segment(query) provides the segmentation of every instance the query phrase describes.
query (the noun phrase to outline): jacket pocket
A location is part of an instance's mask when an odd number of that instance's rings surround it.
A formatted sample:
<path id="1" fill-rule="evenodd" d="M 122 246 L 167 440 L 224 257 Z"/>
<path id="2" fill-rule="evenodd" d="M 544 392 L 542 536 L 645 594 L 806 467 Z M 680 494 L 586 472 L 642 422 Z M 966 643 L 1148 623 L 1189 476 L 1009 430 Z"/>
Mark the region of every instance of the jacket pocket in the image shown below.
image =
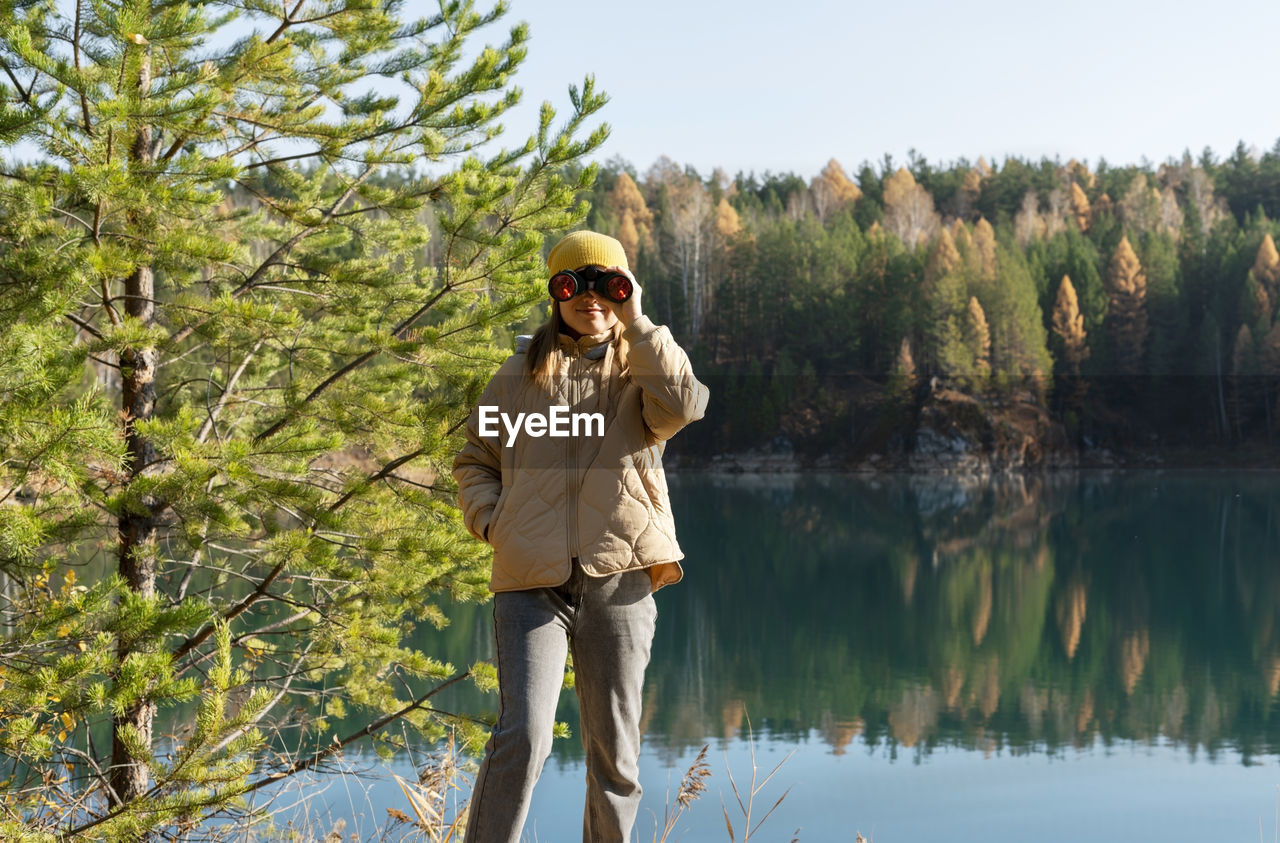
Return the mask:
<path id="1" fill-rule="evenodd" d="M 490 545 L 496 547 L 498 543 L 499 535 L 499 526 L 500 520 L 505 511 L 505 506 L 509 499 L 510 486 L 503 486 L 498 499 L 491 514 L 487 530 L 487 540 Z"/>
<path id="2" fill-rule="evenodd" d="M 663 512 L 667 509 L 669 497 L 661 461 L 661 446 L 653 445 L 635 454 L 633 458 L 633 466 L 644 490 L 651 511 Z"/>

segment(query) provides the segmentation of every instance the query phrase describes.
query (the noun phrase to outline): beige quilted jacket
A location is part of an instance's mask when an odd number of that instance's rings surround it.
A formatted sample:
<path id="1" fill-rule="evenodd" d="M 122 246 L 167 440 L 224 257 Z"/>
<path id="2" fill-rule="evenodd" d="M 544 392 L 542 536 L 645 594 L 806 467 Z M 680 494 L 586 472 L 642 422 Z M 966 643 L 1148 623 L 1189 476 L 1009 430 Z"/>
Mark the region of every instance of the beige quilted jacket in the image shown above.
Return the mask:
<path id="1" fill-rule="evenodd" d="M 620 371 L 609 334 L 560 340 L 565 357 L 553 398 L 540 391 L 527 373 L 522 349 L 503 363 L 467 420 L 466 443 L 452 467 L 467 530 L 493 546 L 492 592 L 559 586 L 568 580 L 575 556 L 589 576 L 603 576 L 631 569 L 648 568 L 654 589 L 681 580 L 683 554 L 678 545 L 661 458 L 667 438 L 704 414 L 709 392 L 694 376 L 688 358 L 667 329 L 641 315 L 622 335 L 629 345 L 626 371 Z M 513 436 L 499 423 L 497 436 L 481 436 L 480 407 L 496 407 L 512 419 L 521 412 L 549 415 L 552 404 L 567 407 L 570 413 L 603 413 L 603 434 L 571 437 L 532 436 L 524 430 Z"/>

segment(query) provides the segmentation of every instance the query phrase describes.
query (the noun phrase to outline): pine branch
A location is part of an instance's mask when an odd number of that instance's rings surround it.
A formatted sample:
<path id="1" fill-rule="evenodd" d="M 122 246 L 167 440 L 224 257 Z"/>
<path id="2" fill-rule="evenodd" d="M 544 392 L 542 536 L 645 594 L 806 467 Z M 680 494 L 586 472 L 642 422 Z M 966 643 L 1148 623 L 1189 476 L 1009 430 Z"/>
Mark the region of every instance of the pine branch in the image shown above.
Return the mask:
<path id="1" fill-rule="evenodd" d="M 7 62 L 0 62 L 0 66 L 2 66 L 17 90 L 23 103 L 28 106 L 31 105 L 31 89 L 24 90 L 21 84 L 11 68 L 9 66 Z M 36 81 L 33 77 L 32 90 Z"/>
<path id="2" fill-rule="evenodd" d="M 334 372 L 310 392 L 297 406 L 292 408 L 266 429 L 254 436 L 252 441 L 257 445 L 280 430 L 296 418 L 301 407 L 311 402 L 334 384 L 378 355 L 381 351 L 375 350 L 360 355 Z M 447 284 L 416 311 L 396 326 L 392 333 L 396 338 L 400 339 L 447 294 L 454 288 Z"/>
<path id="3" fill-rule="evenodd" d="M 296 22 L 293 18 L 301 9 L 306 0 L 299 0 L 292 10 L 287 12 L 280 25 L 274 33 L 266 39 L 265 43 L 270 44 L 275 42 L 278 38 L 282 36 L 287 29 Z"/>
<path id="4" fill-rule="evenodd" d="M 103 335 L 89 323 L 72 314 L 64 314 L 64 317 L 83 330 L 98 339 L 103 339 Z"/>
<path id="5" fill-rule="evenodd" d="M 282 262 L 283 257 L 305 238 L 321 230 L 325 224 L 332 220 L 333 216 L 355 193 L 359 186 L 365 182 L 377 168 L 377 164 L 368 167 L 329 208 L 317 224 L 305 227 L 279 247 L 258 266 L 230 295 L 233 300 L 239 298 L 254 288 L 257 281 L 272 267 Z M 209 315 L 185 327 L 174 334 L 170 341 L 171 346 L 180 343 L 205 324 L 213 315 Z"/>

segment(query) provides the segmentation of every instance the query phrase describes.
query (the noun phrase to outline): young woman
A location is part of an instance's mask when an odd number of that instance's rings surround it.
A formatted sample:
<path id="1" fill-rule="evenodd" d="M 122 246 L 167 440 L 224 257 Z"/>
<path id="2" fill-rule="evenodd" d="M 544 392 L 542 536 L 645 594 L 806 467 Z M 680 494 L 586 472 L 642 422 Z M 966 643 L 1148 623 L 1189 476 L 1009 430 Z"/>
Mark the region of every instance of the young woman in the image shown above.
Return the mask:
<path id="1" fill-rule="evenodd" d="M 667 328 L 655 325 L 641 313 L 641 293 L 617 239 L 584 230 L 564 237 L 547 257 L 553 297 L 550 319 L 500 367 L 469 419 L 466 444 L 453 465 L 467 530 L 493 546 L 492 592 L 500 702 L 498 718 L 473 790 L 466 840 L 470 843 L 518 842 L 535 783 L 550 752 L 555 712 L 568 652 L 572 652 L 587 773 L 583 841 L 627 841 L 638 810 L 641 692 L 657 615 L 651 592 L 682 578 L 681 560 L 661 460 L 665 441 L 703 414 L 709 396 Z M 590 283 L 597 276 L 622 275 L 614 287 L 630 288 L 630 295 Z"/>

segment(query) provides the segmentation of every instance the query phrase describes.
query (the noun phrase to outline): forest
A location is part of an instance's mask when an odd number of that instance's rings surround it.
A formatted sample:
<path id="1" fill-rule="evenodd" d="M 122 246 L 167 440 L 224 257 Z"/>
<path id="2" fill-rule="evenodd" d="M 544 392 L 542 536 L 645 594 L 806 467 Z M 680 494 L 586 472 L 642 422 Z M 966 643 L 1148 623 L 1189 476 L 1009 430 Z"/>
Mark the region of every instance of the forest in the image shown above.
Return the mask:
<path id="1" fill-rule="evenodd" d="M 700 173 L 663 157 L 642 174 L 626 161 L 610 160 L 594 184 L 588 225 L 616 235 L 628 251 L 658 319 L 669 324 L 716 387 L 710 423 L 693 433 L 685 452 L 712 453 L 783 445 L 811 455 L 910 452 L 933 439 L 985 429 L 986 448 L 999 448 L 999 429 L 1021 427 L 1033 451 L 1026 465 L 1046 464 L 1048 456 L 1101 451 L 1181 453 L 1194 461 L 1256 449 L 1273 441 L 1280 370 L 1280 263 L 1273 220 L 1280 212 L 1280 143 L 1264 154 L 1240 144 L 1225 160 L 1209 149 L 1155 166 L 1009 158 L 994 165 L 981 158 L 936 165 L 913 152 L 903 165 L 889 157 L 850 173 L 833 158 L 818 175 Z"/>

